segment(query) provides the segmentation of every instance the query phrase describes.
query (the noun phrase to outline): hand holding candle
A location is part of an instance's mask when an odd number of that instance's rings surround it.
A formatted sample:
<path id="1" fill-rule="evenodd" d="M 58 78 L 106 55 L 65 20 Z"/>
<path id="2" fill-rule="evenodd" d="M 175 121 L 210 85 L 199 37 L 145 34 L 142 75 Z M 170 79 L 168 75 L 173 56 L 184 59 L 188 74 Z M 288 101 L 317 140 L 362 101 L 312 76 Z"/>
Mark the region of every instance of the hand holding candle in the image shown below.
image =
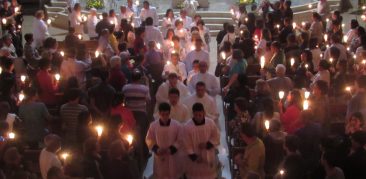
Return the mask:
<path id="1" fill-rule="evenodd" d="M 12 140 L 15 139 L 15 133 L 11 132 L 9 133 L 8 134 L 8 138 Z"/>
<path id="2" fill-rule="evenodd" d="M 134 139 L 132 134 L 127 134 L 126 137 L 126 139 L 130 146 L 131 145 L 132 145 Z"/>
<path id="3" fill-rule="evenodd" d="M 103 130 L 103 126 L 99 125 L 95 127 L 96 133 L 97 131 L 97 136 L 100 138 L 102 136 L 104 128 Z"/>
<path id="4" fill-rule="evenodd" d="M 280 99 L 282 100 L 284 97 L 284 91 L 279 91 L 279 93 L 278 94 Z"/>
<path id="5" fill-rule="evenodd" d="M 161 44 L 159 43 L 156 44 L 157 49 L 161 50 L 159 49 L 161 49 Z"/>
<path id="6" fill-rule="evenodd" d="M 61 77 L 60 74 L 56 73 L 58 74 L 55 74 L 55 78 L 57 82 L 59 81 Z"/>
<path id="7" fill-rule="evenodd" d="M 295 63 L 295 59 L 293 58 L 292 57 L 290 61 L 291 67 L 293 67 Z"/>
<path id="8" fill-rule="evenodd" d="M 225 60 L 226 60 L 226 53 L 224 51 L 220 53 L 222 59 Z"/>

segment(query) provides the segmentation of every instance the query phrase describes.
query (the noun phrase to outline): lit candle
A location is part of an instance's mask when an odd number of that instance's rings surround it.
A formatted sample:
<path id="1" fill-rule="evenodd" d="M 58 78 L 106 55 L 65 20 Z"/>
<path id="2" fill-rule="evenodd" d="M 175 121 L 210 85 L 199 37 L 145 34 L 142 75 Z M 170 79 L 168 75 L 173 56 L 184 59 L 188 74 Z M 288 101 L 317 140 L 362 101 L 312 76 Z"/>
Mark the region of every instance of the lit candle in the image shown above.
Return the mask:
<path id="1" fill-rule="evenodd" d="M 346 91 L 351 92 L 351 87 L 349 86 L 348 85 L 345 89 Z"/>
<path id="2" fill-rule="evenodd" d="M 293 66 L 295 62 L 295 59 L 293 58 L 291 58 L 290 62 L 291 66 Z"/>
<path id="3" fill-rule="evenodd" d="M 103 128 L 103 127 L 99 125 L 95 127 L 97 134 L 98 137 L 101 137 L 104 129 Z"/>
<path id="4" fill-rule="evenodd" d="M 350 47 L 345 48 L 348 50 L 346 51 L 350 51 Z"/>
<path id="5" fill-rule="evenodd" d="M 60 54 L 63 58 L 65 54 L 64 51 L 60 51 Z"/>
<path id="6" fill-rule="evenodd" d="M 82 35 L 80 34 L 78 34 L 78 39 L 81 40 L 82 39 Z"/>
<path id="7" fill-rule="evenodd" d="M 167 61 L 166 64 L 169 65 L 172 63 L 169 61 Z"/>
<path id="8" fill-rule="evenodd" d="M 366 64 L 366 60 L 362 60 L 361 64 L 362 63 L 364 66 Z"/>
<path id="9" fill-rule="evenodd" d="M 365 15 L 361 15 L 361 19 L 364 20 L 366 19 L 366 16 Z"/>
<path id="10" fill-rule="evenodd" d="M 260 65 L 262 69 L 264 68 L 265 64 L 265 57 L 263 56 L 261 56 L 260 61 Z"/>
<path id="11" fill-rule="evenodd" d="M 136 60 L 132 59 L 128 61 L 131 63 L 129 64 L 134 64 L 136 62 L 134 61 Z"/>
<path id="12" fill-rule="evenodd" d="M 284 95 L 284 91 L 279 91 L 279 93 L 278 94 L 280 99 L 283 99 Z"/>
<path id="13" fill-rule="evenodd" d="M 328 23 L 329 22 L 329 18 L 326 18 L 326 22 Z"/>
<path id="14" fill-rule="evenodd" d="M 258 39 L 258 36 L 256 35 L 255 34 L 254 38 L 257 42 Z"/>
<path id="15" fill-rule="evenodd" d="M 326 48 L 329 48 L 329 44 L 328 45 L 327 43 Z"/>
<path id="16" fill-rule="evenodd" d="M 21 75 L 21 77 L 20 78 L 22 83 L 24 83 L 26 79 L 26 76 L 25 75 Z"/>
<path id="17" fill-rule="evenodd" d="M 115 22 L 111 20 L 110 23 L 111 24 L 113 25 L 114 23 Z"/>
<path id="18" fill-rule="evenodd" d="M 324 34 L 324 40 L 327 41 L 328 39 L 328 35 L 326 34 Z"/>
<path id="19" fill-rule="evenodd" d="M 264 124 L 267 131 L 268 129 L 269 131 L 270 125 L 270 121 L 269 120 L 265 120 Z"/>
<path id="20" fill-rule="evenodd" d="M 11 132 L 9 133 L 8 134 L 8 138 L 11 139 L 15 139 L 15 133 Z"/>
<path id="21" fill-rule="evenodd" d="M 307 65 L 309 64 L 305 64 L 305 66 L 306 70 L 307 70 L 309 66 Z"/>
<path id="22" fill-rule="evenodd" d="M 323 58 L 323 54 L 321 52 L 320 57 L 321 58 Z"/>
<path id="23" fill-rule="evenodd" d="M 49 24 L 50 25 L 52 21 L 53 20 L 49 19 L 47 20 L 47 24 Z"/>
<path id="24" fill-rule="evenodd" d="M 301 24 L 303 26 L 305 26 L 306 24 L 303 20 Z"/>
<path id="25" fill-rule="evenodd" d="M 174 42 L 172 40 L 170 43 L 171 47 L 174 47 Z"/>
<path id="26" fill-rule="evenodd" d="M 135 2 L 136 6 L 139 6 L 139 1 L 138 0 Z"/>
<path id="27" fill-rule="evenodd" d="M 308 100 L 304 100 L 303 103 L 303 110 L 308 110 L 309 106 L 309 101 Z"/>
<path id="28" fill-rule="evenodd" d="M 16 13 L 19 11 L 19 7 L 15 7 L 14 10 L 15 14 Z"/>
<path id="29" fill-rule="evenodd" d="M 2 68 L 0 66 L 0 75 L 2 72 Z"/>
<path id="30" fill-rule="evenodd" d="M 293 22 L 292 24 L 293 28 L 296 28 L 297 27 L 296 22 Z"/>
<path id="31" fill-rule="evenodd" d="M 279 29 L 280 27 L 279 23 L 278 25 L 277 23 L 276 28 Z"/>
<path id="32" fill-rule="evenodd" d="M 95 51 L 95 57 L 99 57 L 100 53 L 99 51 Z"/>
<path id="33" fill-rule="evenodd" d="M 193 44 L 191 47 L 192 52 L 194 49 L 195 51 L 195 46 Z"/>
<path id="34" fill-rule="evenodd" d="M 234 15 L 235 15 L 234 9 L 230 9 L 231 14 Z"/>
<path id="35" fill-rule="evenodd" d="M 333 63 L 333 58 L 331 58 L 329 59 L 330 63 Z"/>
<path id="36" fill-rule="evenodd" d="M 133 142 L 133 138 L 134 139 L 132 134 L 127 134 L 126 137 L 126 139 L 130 146 Z"/>
<path id="37" fill-rule="evenodd" d="M 60 74 L 57 73 L 56 75 L 55 73 L 55 77 L 56 81 L 59 81 L 61 77 Z"/>
<path id="38" fill-rule="evenodd" d="M 310 95 L 310 92 L 309 91 L 305 91 L 304 94 L 305 99 L 308 99 Z"/>
<path id="39" fill-rule="evenodd" d="M 83 15 L 82 17 L 82 21 L 85 21 L 83 22 L 87 21 L 87 17 Z"/>
<path id="40" fill-rule="evenodd" d="M 19 94 L 18 98 L 20 102 L 24 100 L 25 96 L 23 92 L 19 93 Z"/>
<path id="41" fill-rule="evenodd" d="M 158 43 L 156 45 L 159 50 L 161 49 L 161 45 L 162 44 Z"/>
<path id="42" fill-rule="evenodd" d="M 243 34 L 243 30 L 241 30 L 240 32 L 241 36 Z"/>
<path id="43" fill-rule="evenodd" d="M 177 52 L 174 50 L 173 49 L 171 53 L 174 54 Z"/>
<path id="44" fill-rule="evenodd" d="M 343 22 L 341 26 L 342 26 L 343 29 L 345 26 L 345 24 Z"/>
<path id="45" fill-rule="evenodd" d="M 65 163 L 67 159 L 70 155 L 69 154 L 69 153 L 65 152 L 61 154 L 61 157 L 64 161 Z"/>
<path id="46" fill-rule="evenodd" d="M 366 10 L 366 6 L 362 6 L 362 10 Z"/>
<path id="47" fill-rule="evenodd" d="M 131 25 L 133 27 L 136 25 L 132 22 Z"/>
<path id="48" fill-rule="evenodd" d="M 99 18 L 100 20 L 104 18 L 103 17 L 102 15 L 99 15 Z"/>
<path id="49" fill-rule="evenodd" d="M 226 53 L 224 51 L 220 53 L 222 59 L 225 60 L 226 60 Z"/>
<path id="50" fill-rule="evenodd" d="M 356 59 L 358 57 L 355 55 L 353 55 L 353 58 Z"/>
<path id="51" fill-rule="evenodd" d="M 21 29 L 23 27 L 20 25 L 18 25 L 18 29 Z"/>
<path id="52" fill-rule="evenodd" d="M 309 4 L 308 7 L 310 10 L 312 8 L 312 4 Z"/>
<path id="53" fill-rule="evenodd" d="M 283 176 L 285 172 L 284 171 L 282 168 L 279 172 L 281 176 Z"/>
<path id="54" fill-rule="evenodd" d="M 343 37 L 343 41 L 346 42 L 347 42 L 348 38 L 345 34 Z"/>
<path id="55" fill-rule="evenodd" d="M 3 18 L 2 21 L 3 24 L 6 24 L 7 23 L 7 19 L 5 18 Z"/>
<path id="56" fill-rule="evenodd" d="M 248 20 L 248 18 L 245 18 L 245 22 L 249 21 Z"/>

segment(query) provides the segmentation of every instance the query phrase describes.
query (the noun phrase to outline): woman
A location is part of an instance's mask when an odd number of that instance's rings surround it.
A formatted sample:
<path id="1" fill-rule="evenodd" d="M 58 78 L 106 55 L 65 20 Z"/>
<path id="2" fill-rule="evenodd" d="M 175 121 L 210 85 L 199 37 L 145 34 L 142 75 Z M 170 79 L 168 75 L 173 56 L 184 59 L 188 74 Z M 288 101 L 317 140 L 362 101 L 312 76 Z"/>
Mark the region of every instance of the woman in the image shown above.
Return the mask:
<path id="1" fill-rule="evenodd" d="M 347 32 L 345 37 L 347 38 L 346 44 L 349 45 L 350 45 L 354 38 L 358 37 L 357 36 L 356 33 L 357 35 L 357 28 L 359 25 L 358 21 L 356 19 L 352 19 L 350 23 L 350 30 Z"/>
<path id="2" fill-rule="evenodd" d="M 356 32 L 356 37 L 351 41 L 350 48 L 351 51 L 356 53 L 357 56 L 357 48 L 361 46 L 361 37 L 365 35 L 366 35 L 365 29 L 361 26 L 358 26 Z"/>
<path id="3" fill-rule="evenodd" d="M 364 36 L 360 37 L 360 41 L 361 43 L 360 47 L 357 48 L 356 53 L 356 62 L 361 63 L 361 61 L 365 59 L 366 57 L 366 35 L 362 35 Z"/>
<path id="4" fill-rule="evenodd" d="M 300 59 L 300 63 L 298 66 L 296 64 L 291 68 L 293 68 L 295 72 L 294 81 L 295 88 L 300 89 L 308 86 L 310 81 L 308 79 L 306 75 L 306 72 L 309 71 L 313 71 L 313 63 L 312 54 L 310 50 L 304 50 L 301 54 Z M 306 65 L 308 66 L 306 69 Z M 297 67 L 296 69 L 296 65 Z"/>
<path id="5" fill-rule="evenodd" d="M 259 57 L 263 56 L 265 52 L 267 42 L 270 42 L 272 39 L 270 30 L 266 28 L 264 28 L 261 33 L 261 37 L 257 45 L 256 56 Z"/>
<path id="6" fill-rule="evenodd" d="M 352 115 L 346 124 L 345 131 L 345 132 L 347 135 L 351 135 L 357 131 L 362 131 L 364 127 L 364 121 L 362 113 L 358 112 L 357 112 L 353 114 Z"/>
<path id="7" fill-rule="evenodd" d="M 302 100 L 300 92 L 297 90 L 292 90 L 287 97 L 286 102 L 286 106 L 287 106 L 284 110 L 284 106 L 282 101 L 279 101 L 278 105 L 279 109 L 280 117 L 282 123 L 284 127 L 285 132 L 292 134 L 298 129 L 301 127 L 299 121 L 301 111 L 302 107 Z"/>
<path id="8" fill-rule="evenodd" d="M 311 38 L 309 42 L 309 46 L 312 56 L 312 62 L 314 71 L 317 72 L 317 71 L 319 64 L 319 63 L 323 56 L 322 52 L 319 47 L 318 44 L 318 39 L 316 38 Z"/>
<path id="9" fill-rule="evenodd" d="M 174 24 L 175 20 L 174 13 L 172 9 L 167 9 L 165 15 L 165 17 L 163 17 L 162 24 L 162 34 L 165 35 L 166 35 L 167 31 L 167 29 L 174 28 Z"/>
<path id="10" fill-rule="evenodd" d="M 164 59 L 169 59 L 170 54 L 170 50 L 173 48 L 174 44 L 172 44 L 173 42 L 173 37 L 175 36 L 174 31 L 174 29 L 170 28 L 169 28 L 166 33 L 166 36 L 163 43 L 163 48 L 162 46 L 163 51 Z M 179 43 L 179 38 L 178 41 Z"/>
<path id="11" fill-rule="evenodd" d="M 330 85 L 330 73 L 328 69 L 329 69 L 330 65 L 327 60 L 321 60 L 319 64 L 318 71 L 314 76 L 310 71 L 307 71 L 306 74 L 309 79 L 311 79 L 312 83 L 311 83 L 310 87 L 314 86 L 314 85 L 318 80 L 322 80 L 327 82 L 328 86 Z"/>
<path id="12" fill-rule="evenodd" d="M 230 134 L 227 134 L 230 136 L 237 139 L 240 138 L 240 128 L 242 125 L 242 124 L 250 122 L 251 118 L 248 111 L 248 102 L 245 98 L 239 97 L 234 100 L 234 108 L 235 116 L 232 120 L 231 118 L 229 122 L 230 131 L 229 129 Z"/>
<path id="13" fill-rule="evenodd" d="M 274 103 L 272 99 L 270 98 L 267 98 L 263 99 L 263 110 L 257 112 L 253 118 L 253 119 L 251 122 L 253 126 L 255 126 L 256 131 L 259 136 L 264 137 L 268 129 L 265 128 L 265 121 L 267 120 L 271 122 L 273 120 L 279 120 L 280 118 L 280 117 L 279 113 L 274 111 Z"/>
<path id="14" fill-rule="evenodd" d="M 253 116 L 258 111 L 263 111 L 264 109 L 264 101 L 267 97 L 268 98 L 272 99 L 271 89 L 270 88 L 267 82 L 268 81 L 266 81 L 262 79 L 258 79 L 256 82 L 255 91 L 255 96 L 253 102 L 254 106 L 251 110 L 251 115 Z"/>
<path id="15" fill-rule="evenodd" d="M 346 60 L 341 60 L 337 62 L 336 67 L 336 72 L 332 78 L 333 90 L 335 96 L 341 96 L 348 93 L 349 92 L 345 91 L 347 84 L 351 83 L 348 81 L 350 80 L 347 69 L 348 63 Z"/>
<path id="16" fill-rule="evenodd" d="M 188 41 L 189 37 L 189 33 L 188 33 L 187 29 L 184 28 L 184 26 L 183 22 L 184 21 L 178 20 L 176 21 L 175 22 L 175 27 L 176 27 L 174 31 L 174 33 L 178 38 L 179 36 L 180 41 L 180 45 L 183 47 L 187 46 Z"/>
<path id="17" fill-rule="evenodd" d="M 38 10 L 35 15 L 35 19 L 33 22 L 33 28 L 34 46 L 37 48 L 41 47 L 43 45 L 43 41 L 49 36 L 48 28 L 47 24 L 43 20 L 45 16 L 43 10 Z"/>
<path id="18" fill-rule="evenodd" d="M 78 34 L 83 34 L 83 28 L 81 16 L 81 7 L 79 3 L 75 3 L 75 4 L 72 11 L 69 16 L 70 26 L 71 27 L 75 29 L 75 33 Z"/>
<path id="19" fill-rule="evenodd" d="M 328 85 L 325 81 L 319 80 L 313 85 L 312 91 L 312 95 L 310 99 L 311 109 L 315 115 L 313 121 L 314 121 L 323 125 L 321 126 L 328 126 L 329 122 L 329 106 L 328 89 L 329 89 Z"/>
<path id="20" fill-rule="evenodd" d="M 134 117 L 132 112 L 127 108 L 124 105 L 123 95 L 121 93 L 117 93 L 115 99 L 113 103 L 113 106 L 111 110 L 111 116 L 117 116 L 121 118 L 119 129 L 119 134 L 120 134 L 122 138 L 124 138 L 126 134 L 131 133 L 131 134 L 135 133 L 136 129 L 136 121 Z"/>
<path id="21" fill-rule="evenodd" d="M 323 41 L 323 34 L 324 26 L 323 28 L 322 18 L 318 13 L 314 12 L 312 16 L 312 21 L 313 21 L 310 28 L 310 38 L 315 38 L 319 41 L 317 42 L 320 43 Z"/>
<path id="22" fill-rule="evenodd" d="M 208 49 L 209 52 L 210 50 L 210 45 L 209 45 L 211 40 L 210 33 L 210 31 L 206 25 L 205 27 L 205 24 L 203 20 L 199 20 L 197 23 L 197 27 L 198 27 L 201 38 L 202 39 L 204 40 L 207 45 Z"/>
<path id="23" fill-rule="evenodd" d="M 56 94 L 58 90 L 58 83 L 54 77 L 48 71 L 50 67 L 50 61 L 47 59 L 45 59 L 44 58 L 40 60 L 39 65 L 40 69 L 37 74 L 37 82 L 39 90 L 39 97 L 41 101 L 47 105 L 56 105 L 60 102 Z"/>

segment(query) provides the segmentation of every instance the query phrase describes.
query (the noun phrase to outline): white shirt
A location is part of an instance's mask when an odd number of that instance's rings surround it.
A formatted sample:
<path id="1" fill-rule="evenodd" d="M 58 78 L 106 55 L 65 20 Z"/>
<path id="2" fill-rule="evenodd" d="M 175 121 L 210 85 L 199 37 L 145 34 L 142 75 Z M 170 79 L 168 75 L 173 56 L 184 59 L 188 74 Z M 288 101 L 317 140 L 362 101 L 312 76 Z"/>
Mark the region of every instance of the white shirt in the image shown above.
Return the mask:
<path id="1" fill-rule="evenodd" d="M 193 76 L 189 83 L 188 82 L 188 87 L 191 93 L 194 93 L 195 91 L 196 84 L 201 81 L 205 83 L 207 92 L 211 97 L 216 98 L 214 97 L 220 93 L 220 86 L 218 81 L 216 77 L 213 75 L 207 72 L 205 73 L 199 73 Z"/>
<path id="2" fill-rule="evenodd" d="M 163 46 L 163 37 L 161 32 L 157 27 L 151 26 L 146 26 L 145 29 L 145 39 L 144 37 L 145 44 L 148 44 L 149 41 L 155 41 L 156 43 L 160 43 L 161 46 Z"/>
<path id="3" fill-rule="evenodd" d="M 166 72 L 171 73 L 175 73 L 179 76 L 181 81 L 183 81 L 187 78 L 187 74 L 185 64 L 181 62 L 180 63 L 179 60 L 177 65 L 172 64 L 174 63 L 169 63 L 165 64 L 162 76 L 165 77 L 166 77 Z"/>
<path id="4" fill-rule="evenodd" d="M 186 105 L 188 109 L 192 109 L 192 106 L 196 103 L 202 103 L 204 107 L 205 112 L 207 117 L 211 119 L 216 122 L 217 127 L 219 127 L 219 121 L 218 123 L 219 114 L 215 100 L 210 96 L 206 94 L 201 98 L 199 98 L 196 94 L 192 94 L 192 95 L 188 97 L 183 100 L 183 104 L 185 104 Z M 190 113 L 190 118 L 192 117 L 192 113 Z"/>
<path id="5" fill-rule="evenodd" d="M 356 38 L 357 38 L 357 34 L 356 33 L 357 29 L 350 29 L 347 33 L 346 35 L 347 39 L 347 44 L 350 45 L 353 39 Z"/>
<path id="6" fill-rule="evenodd" d="M 170 81 L 165 81 L 167 82 L 162 83 L 159 87 L 156 94 L 156 98 L 157 104 L 159 104 L 163 102 L 169 102 L 168 98 L 169 94 L 170 87 L 171 88 L 172 88 L 169 82 Z M 180 101 L 181 101 L 188 97 L 190 94 L 188 89 L 182 82 L 178 81 L 178 82 L 175 88 L 176 88 L 179 90 L 180 94 Z"/>
<path id="7" fill-rule="evenodd" d="M 98 37 L 98 35 L 95 30 L 96 25 L 98 22 L 98 18 L 96 16 L 92 16 L 90 14 L 87 20 L 87 25 L 88 33 L 89 37 Z"/>
<path id="8" fill-rule="evenodd" d="M 356 62 L 360 62 L 364 59 L 362 54 L 365 53 L 366 53 L 366 50 L 361 46 L 357 48 L 355 53 L 356 55 Z"/>
<path id="9" fill-rule="evenodd" d="M 336 43 L 338 44 L 333 44 L 328 48 L 326 50 L 324 54 L 325 59 L 329 59 L 330 57 L 330 48 L 334 46 L 340 50 L 340 55 L 339 60 L 347 60 L 347 50 L 343 44 L 340 44 Z"/>
<path id="10" fill-rule="evenodd" d="M 186 59 L 185 58 L 184 62 L 186 66 L 187 71 L 191 71 L 192 69 L 192 65 L 193 61 L 197 59 L 198 60 L 201 62 L 201 61 L 205 61 L 207 64 L 208 66 L 210 63 L 209 54 L 208 52 L 203 50 L 197 51 L 198 50 L 193 50 L 187 54 Z"/>
<path id="11" fill-rule="evenodd" d="M 190 71 L 189 72 L 187 78 L 187 84 L 189 84 L 193 76 L 199 73 L 199 71 L 196 71 L 192 70 Z"/>
<path id="12" fill-rule="evenodd" d="M 67 79 L 68 79 L 73 76 L 75 76 L 78 80 L 79 84 L 82 84 L 86 80 L 85 76 L 85 72 L 90 69 L 91 64 L 91 60 L 89 58 L 86 62 L 74 59 L 68 58 L 67 60 L 63 60 L 61 64 L 60 72 L 62 76 L 62 78 Z"/>
<path id="13" fill-rule="evenodd" d="M 330 83 L 330 74 L 328 70 L 324 70 L 322 71 L 317 71 L 319 72 L 315 74 L 317 75 L 314 75 L 311 81 L 312 81 L 311 87 L 312 86 L 314 85 L 316 81 L 321 80 L 325 81 L 325 83 L 326 81 L 329 87 Z"/>
<path id="14" fill-rule="evenodd" d="M 176 20 L 182 20 L 184 28 L 188 29 L 189 30 L 190 30 L 190 26 L 192 23 L 192 18 L 188 16 L 187 16 L 184 18 L 181 17 Z"/>
<path id="15" fill-rule="evenodd" d="M 33 31 L 34 43 L 35 47 L 40 47 L 43 43 L 44 40 L 49 36 L 48 27 L 46 23 L 43 20 L 35 18 L 33 22 Z"/>
<path id="16" fill-rule="evenodd" d="M 144 9 L 141 10 L 140 17 L 141 21 L 145 21 L 147 19 L 145 18 L 151 17 L 153 20 L 154 26 L 158 26 L 159 24 L 159 20 L 157 12 L 155 7 L 151 7 L 150 5 L 149 9 L 142 8 Z"/>
<path id="17" fill-rule="evenodd" d="M 43 149 L 40 154 L 40 156 L 39 161 L 41 174 L 43 179 L 47 179 L 47 175 L 48 171 L 51 167 L 56 167 L 62 169 L 62 165 L 56 154 L 49 152 L 45 149 Z"/>
<path id="18" fill-rule="evenodd" d="M 109 20 L 112 25 L 113 23 L 115 27 L 115 31 L 118 31 L 120 27 L 120 22 L 116 16 L 114 17 L 108 17 Z"/>
<path id="19" fill-rule="evenodd" d="M 174 33 L 178 38 L 179 36 L 180 41 L 180 45 L 181 47 L 185 47 L 186 46 L 188 41 L 189 41 L 189 34 L 187 30 L 188 29 L 181 28 L 183 29 L 178 29 L 180 30 L 176 29 L 175 28 Z"/>

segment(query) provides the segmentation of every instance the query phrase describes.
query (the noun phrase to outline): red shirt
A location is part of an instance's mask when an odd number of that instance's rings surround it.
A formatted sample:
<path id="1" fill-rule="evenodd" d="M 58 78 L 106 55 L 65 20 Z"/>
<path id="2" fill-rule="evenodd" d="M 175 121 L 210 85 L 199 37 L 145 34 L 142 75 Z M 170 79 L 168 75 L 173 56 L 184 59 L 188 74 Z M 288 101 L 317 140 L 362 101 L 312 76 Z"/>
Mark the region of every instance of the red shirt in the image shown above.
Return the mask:
<path id="1" fill-rule="evenodd" d="M 122 72 L 120 68 L 121 67 L 115 67 L 110 70 L 109 80 L 108 78 L 108 83 L 117 91 L 121 91 L 123 86 L 126 84 L 126 80 L 125 76 Z"/>
<path id="2" fill-rule="evenodd" d="M 52 79 L 53 77 L 45 70 L 40 70 L 37 74 L 37 79 L 40 90 L 39 96 L 40 100 L 46 104 L 47 105 L 55 105 L 58 103 L 58 99 L 56 95 L 57 91 L 57 84 L 53 84 Z"/>
<path id="3" fill-rule="evenodd" d="M 290 105 L 286 110 L 280 117 L 284 128 L 286 133 L 292 134 L 298 129 L 302 126 L 301 125 L 298 121 L 300 117 L 301 110 L 296 106 L 294 105 Z"/>
<path id="4" fill-rule="evenodd" d="M 120 127 L 119 132 L 121 134 L 126 134 L 133 131 L 135 129 L 136 123 L 135 119 L 134 118 L 133 114 L 130 110 L 126 108 L 121 105 L 116 107 L 115 107 L 111 109 L 111 116 L 118 115 L 122 118 L 120 119 L 123 120 L 123 125 Z"/>

